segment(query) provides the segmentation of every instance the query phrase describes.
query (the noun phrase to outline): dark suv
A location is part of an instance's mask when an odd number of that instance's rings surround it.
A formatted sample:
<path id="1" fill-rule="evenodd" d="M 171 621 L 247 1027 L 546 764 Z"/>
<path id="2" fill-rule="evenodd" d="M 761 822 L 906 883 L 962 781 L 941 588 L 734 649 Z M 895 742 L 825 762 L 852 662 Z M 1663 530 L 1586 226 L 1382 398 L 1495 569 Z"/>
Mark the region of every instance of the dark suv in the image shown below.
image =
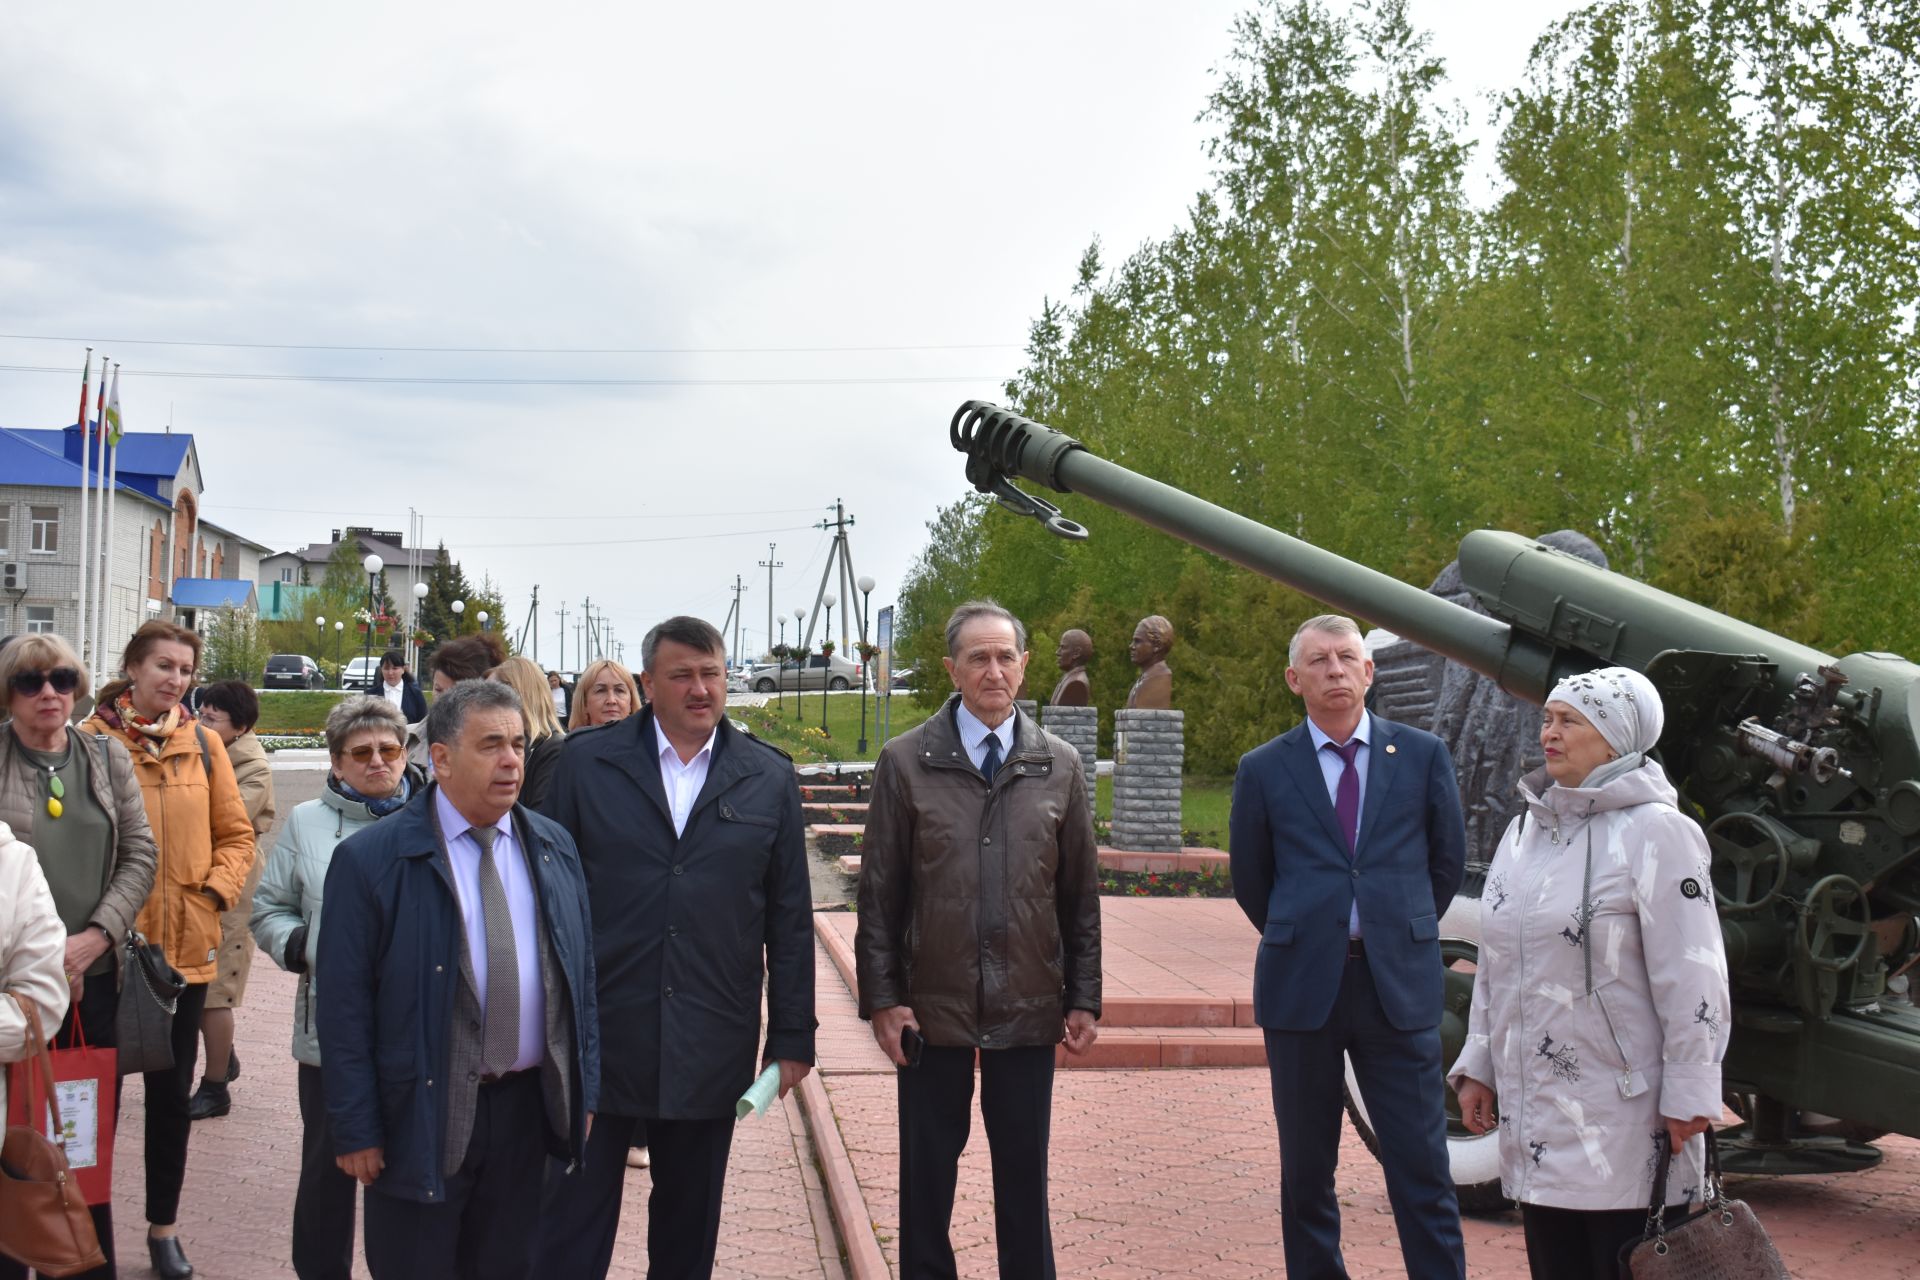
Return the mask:
<path id="1" fill-rule="evenodd" d="M 262 687 L 266 689 L 300 689 L 319 690 L 325 688 L 325 678 L 312 658 L 298 654 L 277 654 L 271 656 L 266 665 Z"/>

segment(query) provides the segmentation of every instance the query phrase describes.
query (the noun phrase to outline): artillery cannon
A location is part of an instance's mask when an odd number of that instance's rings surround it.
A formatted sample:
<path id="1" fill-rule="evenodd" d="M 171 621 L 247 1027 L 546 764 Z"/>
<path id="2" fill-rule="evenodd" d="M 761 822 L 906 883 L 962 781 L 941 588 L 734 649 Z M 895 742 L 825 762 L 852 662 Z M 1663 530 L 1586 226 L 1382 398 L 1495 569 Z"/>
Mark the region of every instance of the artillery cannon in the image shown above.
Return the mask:
<path id="1" fill-rule="evenodd" d="M 983 401 L 968 401 L 949 428 L 973 486 L 1066 538 L 1085 539 L 1088 530 L 1012 484 L 1015 477 L 1095 501 L 1437 652 L 1536 705 L 1562 677 L 1607 664 L 1644 672 L 1661 692 L 1668 714 L 1657 754 L 1707 834 L 1735 1007 L 1723 1075 L 1730 1101 L 1747 1122 L 1728 1134 L 1727 1169 L 1755 1173 L 1827 1173 L 1868 1167 L 1880 1160 L 1870 1138 L 1889 1131 L 1920 1137 L 1920 1012 L 1905 995 L 1904 970 L 1920 956 L 1920 668 L 1890 653 L 1867 652 L 1836 658 L 1509 532 L 1475 531 L 1459 547 L 1459 576 L 1483 615 L 1097 457 L 1072 438 Z M 1463 1034 L 1479 904 L 1461 900 L 1441 924 L 1449 974 L 1443 1038 L 1450 1061 Z M 1474 1138 L 1455 1122 L 1449 1134 L 1463 1205 L 1486 1204 L 1492 1138 Z"/>

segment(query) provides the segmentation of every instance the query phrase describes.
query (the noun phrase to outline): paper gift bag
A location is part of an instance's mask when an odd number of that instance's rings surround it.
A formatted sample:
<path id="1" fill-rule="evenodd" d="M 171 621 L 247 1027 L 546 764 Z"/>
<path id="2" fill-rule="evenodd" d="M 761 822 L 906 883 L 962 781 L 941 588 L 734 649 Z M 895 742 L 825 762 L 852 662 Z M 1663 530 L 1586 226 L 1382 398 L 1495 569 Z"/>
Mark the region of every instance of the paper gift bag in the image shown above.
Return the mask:
<path id="1" fill-rule="evenodd" d="M 42 1112 L 35 1122 L 49 1139 L 63 1146 L 75 1182 L 88 1205 L 108 1204 L 111 1194 L 116 1089 L 118 1081 L 115 1050 L 86 1045 L 83 1032 L 77 1032 L 80 1041 L 75 1047 L 51 1050 L 53 1081 L 61 1123 L 56 1131 L 50 1110 L 42 1100 Z M 8 1123 L 28 1124 L 25 1112 L 27 1091 L 10 1082 Z"/>

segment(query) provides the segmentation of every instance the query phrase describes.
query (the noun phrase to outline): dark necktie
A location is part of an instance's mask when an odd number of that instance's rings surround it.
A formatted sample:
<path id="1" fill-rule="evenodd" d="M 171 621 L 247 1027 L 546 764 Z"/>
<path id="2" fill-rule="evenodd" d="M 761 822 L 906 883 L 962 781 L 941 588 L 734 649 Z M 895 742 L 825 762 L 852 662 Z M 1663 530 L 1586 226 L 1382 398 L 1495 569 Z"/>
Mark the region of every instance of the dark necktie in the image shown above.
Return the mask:
<path id="1" fill-rule="evenodd" d="M 1350 859 L 1355 855 L 1357 841 L 1357 831 L 1360 813 L 1360 786 L 1355 759 L 1358 753 L 1366 744 L 1355 736 L 1342 746 L 1327 742 L 1326 747 L 1340 756 L 1344 763 L 1337 787 L 1335 799 L 1335 813 L 1341 831 L 1345 838 Z"/>
<path id="2" fill-rule="evenodd" d="M 1001 763 L 1001 747 L 997 733 L 990 733 L 985 740 L 985 752 L 980 768 L 981 773 L 991 784 Z"/>
<path id="3" fill-rule="evenodd" d="M 519 1026 L 519 1000 L 517 954 L 512 921 L 504 886 L 492 854 L 499 829 L 490 826 L 469 828 L 481 851 L 478 879 L 486 938 L 487 965 L 486 1004 L 481 1060 L 487 1075 L 501 1075 L 511 1070 L 518 1056 Z"/>

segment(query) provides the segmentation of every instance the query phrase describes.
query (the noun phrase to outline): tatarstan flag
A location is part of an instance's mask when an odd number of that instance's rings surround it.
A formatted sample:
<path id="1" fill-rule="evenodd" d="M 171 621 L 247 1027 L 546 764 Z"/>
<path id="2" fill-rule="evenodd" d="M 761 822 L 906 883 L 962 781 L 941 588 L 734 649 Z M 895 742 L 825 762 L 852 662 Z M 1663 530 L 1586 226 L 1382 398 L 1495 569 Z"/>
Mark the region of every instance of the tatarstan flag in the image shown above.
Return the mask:
<path id="1" fill-rule="evenodd" d="M 118 367 L 116 366 L 112 381 L 112 385 L 105 414 L 105 427 L 109 446 L 116 448 L 121 439 L 123 432 L 120 405 L 118 397 Z"/>
<path id="2" fill-rule="evenodd" d="M 88 356 L 83 365 L 83 380 L 80 396 L 80 402 L 76 422 L 83 434 L 89 431 L 88 407 L 87 402 L 89 398 L 91 363 L 89 350 Z"/>

